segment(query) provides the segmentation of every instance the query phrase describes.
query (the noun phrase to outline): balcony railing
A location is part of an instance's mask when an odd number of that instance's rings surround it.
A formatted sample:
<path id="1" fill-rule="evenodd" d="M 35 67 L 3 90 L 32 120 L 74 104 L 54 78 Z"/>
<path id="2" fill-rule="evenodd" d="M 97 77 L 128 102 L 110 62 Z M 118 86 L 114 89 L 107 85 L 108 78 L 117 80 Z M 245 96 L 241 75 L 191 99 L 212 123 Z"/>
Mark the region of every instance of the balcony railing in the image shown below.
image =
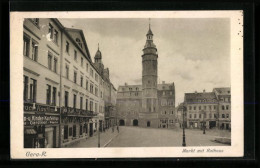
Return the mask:
<path id="1" fill-rule="evenodd" d="M 69 107 L 62 107 L 61 110 L 62 108 L 61 113 L 62 115 L 66 115 L 71 116 L 69 115 L 74 116 L 85 116 L 90 117 L 95 116 L 98 114 L 92 111 L 80 109 Z"/>

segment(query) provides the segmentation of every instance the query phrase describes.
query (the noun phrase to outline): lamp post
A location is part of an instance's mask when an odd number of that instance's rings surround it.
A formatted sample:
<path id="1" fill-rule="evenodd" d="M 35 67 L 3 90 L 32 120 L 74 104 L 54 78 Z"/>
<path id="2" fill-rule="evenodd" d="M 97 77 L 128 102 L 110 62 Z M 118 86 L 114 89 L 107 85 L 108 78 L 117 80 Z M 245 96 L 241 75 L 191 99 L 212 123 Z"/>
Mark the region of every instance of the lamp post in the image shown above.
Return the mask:
<path id="1" fill-rule="evenodd" d="M 98 148 L 100 148 L 100 120 L 98 118 Z"/>
<path id="2" fill-rule="evenodd" d="M 184 119 L 185 106 L 183 105 L 182 109 L 183 117 L 183 124 L 182 122 L 183 126 L 182 125 L 183 128 L 183 139 L 182 146 L 186 146 L 185 133 Z"/>
<path id="3" fill-rule="evenodd" d="M 205 126 L 206 128 L 205 120 L 205 116 L 206 112 L 204 111 L 202 111 L 203 117 L 203 134 L 205 134 Z"/>

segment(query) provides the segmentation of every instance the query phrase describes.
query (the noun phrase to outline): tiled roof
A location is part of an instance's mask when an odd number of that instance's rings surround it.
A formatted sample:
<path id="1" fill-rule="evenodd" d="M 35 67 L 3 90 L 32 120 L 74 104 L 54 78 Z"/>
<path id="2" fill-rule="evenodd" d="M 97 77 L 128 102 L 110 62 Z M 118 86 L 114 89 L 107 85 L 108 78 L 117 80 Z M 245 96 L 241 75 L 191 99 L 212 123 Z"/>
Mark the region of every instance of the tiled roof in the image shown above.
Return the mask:
<path id="1" fill-rule="evenodd" d="M 204 92 L 200 93 L 185 93 L 185 102 L 190 103 L 198 103 L 209 102 L 213 102 L 217 100 L 216 96 L 214 92 Z"/>
<path id="2" fill-rule="evenodd" d="M 214 88 L 214 90 L 218 93 L 216 94 L 223 95 L 230 95 L 231 94 L 230 91 L 231 90 L 230 87 L 224 87 L 222 88 Z"/>

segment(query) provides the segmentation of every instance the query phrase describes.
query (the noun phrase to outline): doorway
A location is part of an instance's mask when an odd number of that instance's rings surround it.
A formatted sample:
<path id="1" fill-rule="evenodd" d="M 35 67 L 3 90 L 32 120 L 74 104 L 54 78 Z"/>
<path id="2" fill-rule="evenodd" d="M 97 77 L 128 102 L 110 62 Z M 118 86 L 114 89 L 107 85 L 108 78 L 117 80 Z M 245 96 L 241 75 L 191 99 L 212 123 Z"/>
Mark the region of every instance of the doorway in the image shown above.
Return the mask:
<path id="1" fill-rule="evenodd" d="M 138 121 L 139 120 L 135 119 L 133 121 L 133 126 L 138 126 Z"/>
<path id="2" fill-rule="evenodd" d="M 121 119 L 120 121 L 119 119 L 119 126 L 124 126 L 125 125 L 125 121 Z"/>
<path id="3" fill-rule="evenodd" d="M 150 121 L 147 121 L 147 127 L 150 127 Z"/>

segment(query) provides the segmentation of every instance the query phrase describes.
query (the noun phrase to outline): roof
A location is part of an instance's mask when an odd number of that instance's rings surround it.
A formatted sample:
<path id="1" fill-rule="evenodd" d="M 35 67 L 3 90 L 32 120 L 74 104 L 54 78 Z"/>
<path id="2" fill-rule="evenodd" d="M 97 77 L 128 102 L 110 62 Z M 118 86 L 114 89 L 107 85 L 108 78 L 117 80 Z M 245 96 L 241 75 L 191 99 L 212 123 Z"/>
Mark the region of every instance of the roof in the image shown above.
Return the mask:
<path id="1" fill-rule="evenodd" d="M 98 49 L 95 55 L 95 59 L 102 59 L 102 54 L 100 50 Z"/>
<path id="2" fill-rule="evenodd" d="M 164 84 L 157 84 L 157 89 L 160 90 L 170 90 L 174 89 L 174 83 L 170 83 L 172 84 L 168 83 L 168 84 L 166 83 Z M 172 87 L 173 88 L 170 87 L 171 85 Z"/>
<path id="3" fill-rule="evenodd" d="M 153 35 L 152 31 L 151 30 L 149 26 L 149 29 L 147 33 L 147 35 Z"/>
<path id="4" fill-rule="evenodd" d="M 216 91 L 218 95 L 230 95 L 231 94 L 230 89 L 231 91 L 230 87 L 224 87 L 222 88 L 213 88 L 215 89 L 212 89 Z"/>
<path id="5" fill-rule="evenodd" d="M 209 103 L 216 102 L 217 98 L 216 100 L 216 96 L 214 92 L 204 92 L 200 93 L 185 93 L 185 102 L 188 103 L 201 103 L 205 102 Z"/>

